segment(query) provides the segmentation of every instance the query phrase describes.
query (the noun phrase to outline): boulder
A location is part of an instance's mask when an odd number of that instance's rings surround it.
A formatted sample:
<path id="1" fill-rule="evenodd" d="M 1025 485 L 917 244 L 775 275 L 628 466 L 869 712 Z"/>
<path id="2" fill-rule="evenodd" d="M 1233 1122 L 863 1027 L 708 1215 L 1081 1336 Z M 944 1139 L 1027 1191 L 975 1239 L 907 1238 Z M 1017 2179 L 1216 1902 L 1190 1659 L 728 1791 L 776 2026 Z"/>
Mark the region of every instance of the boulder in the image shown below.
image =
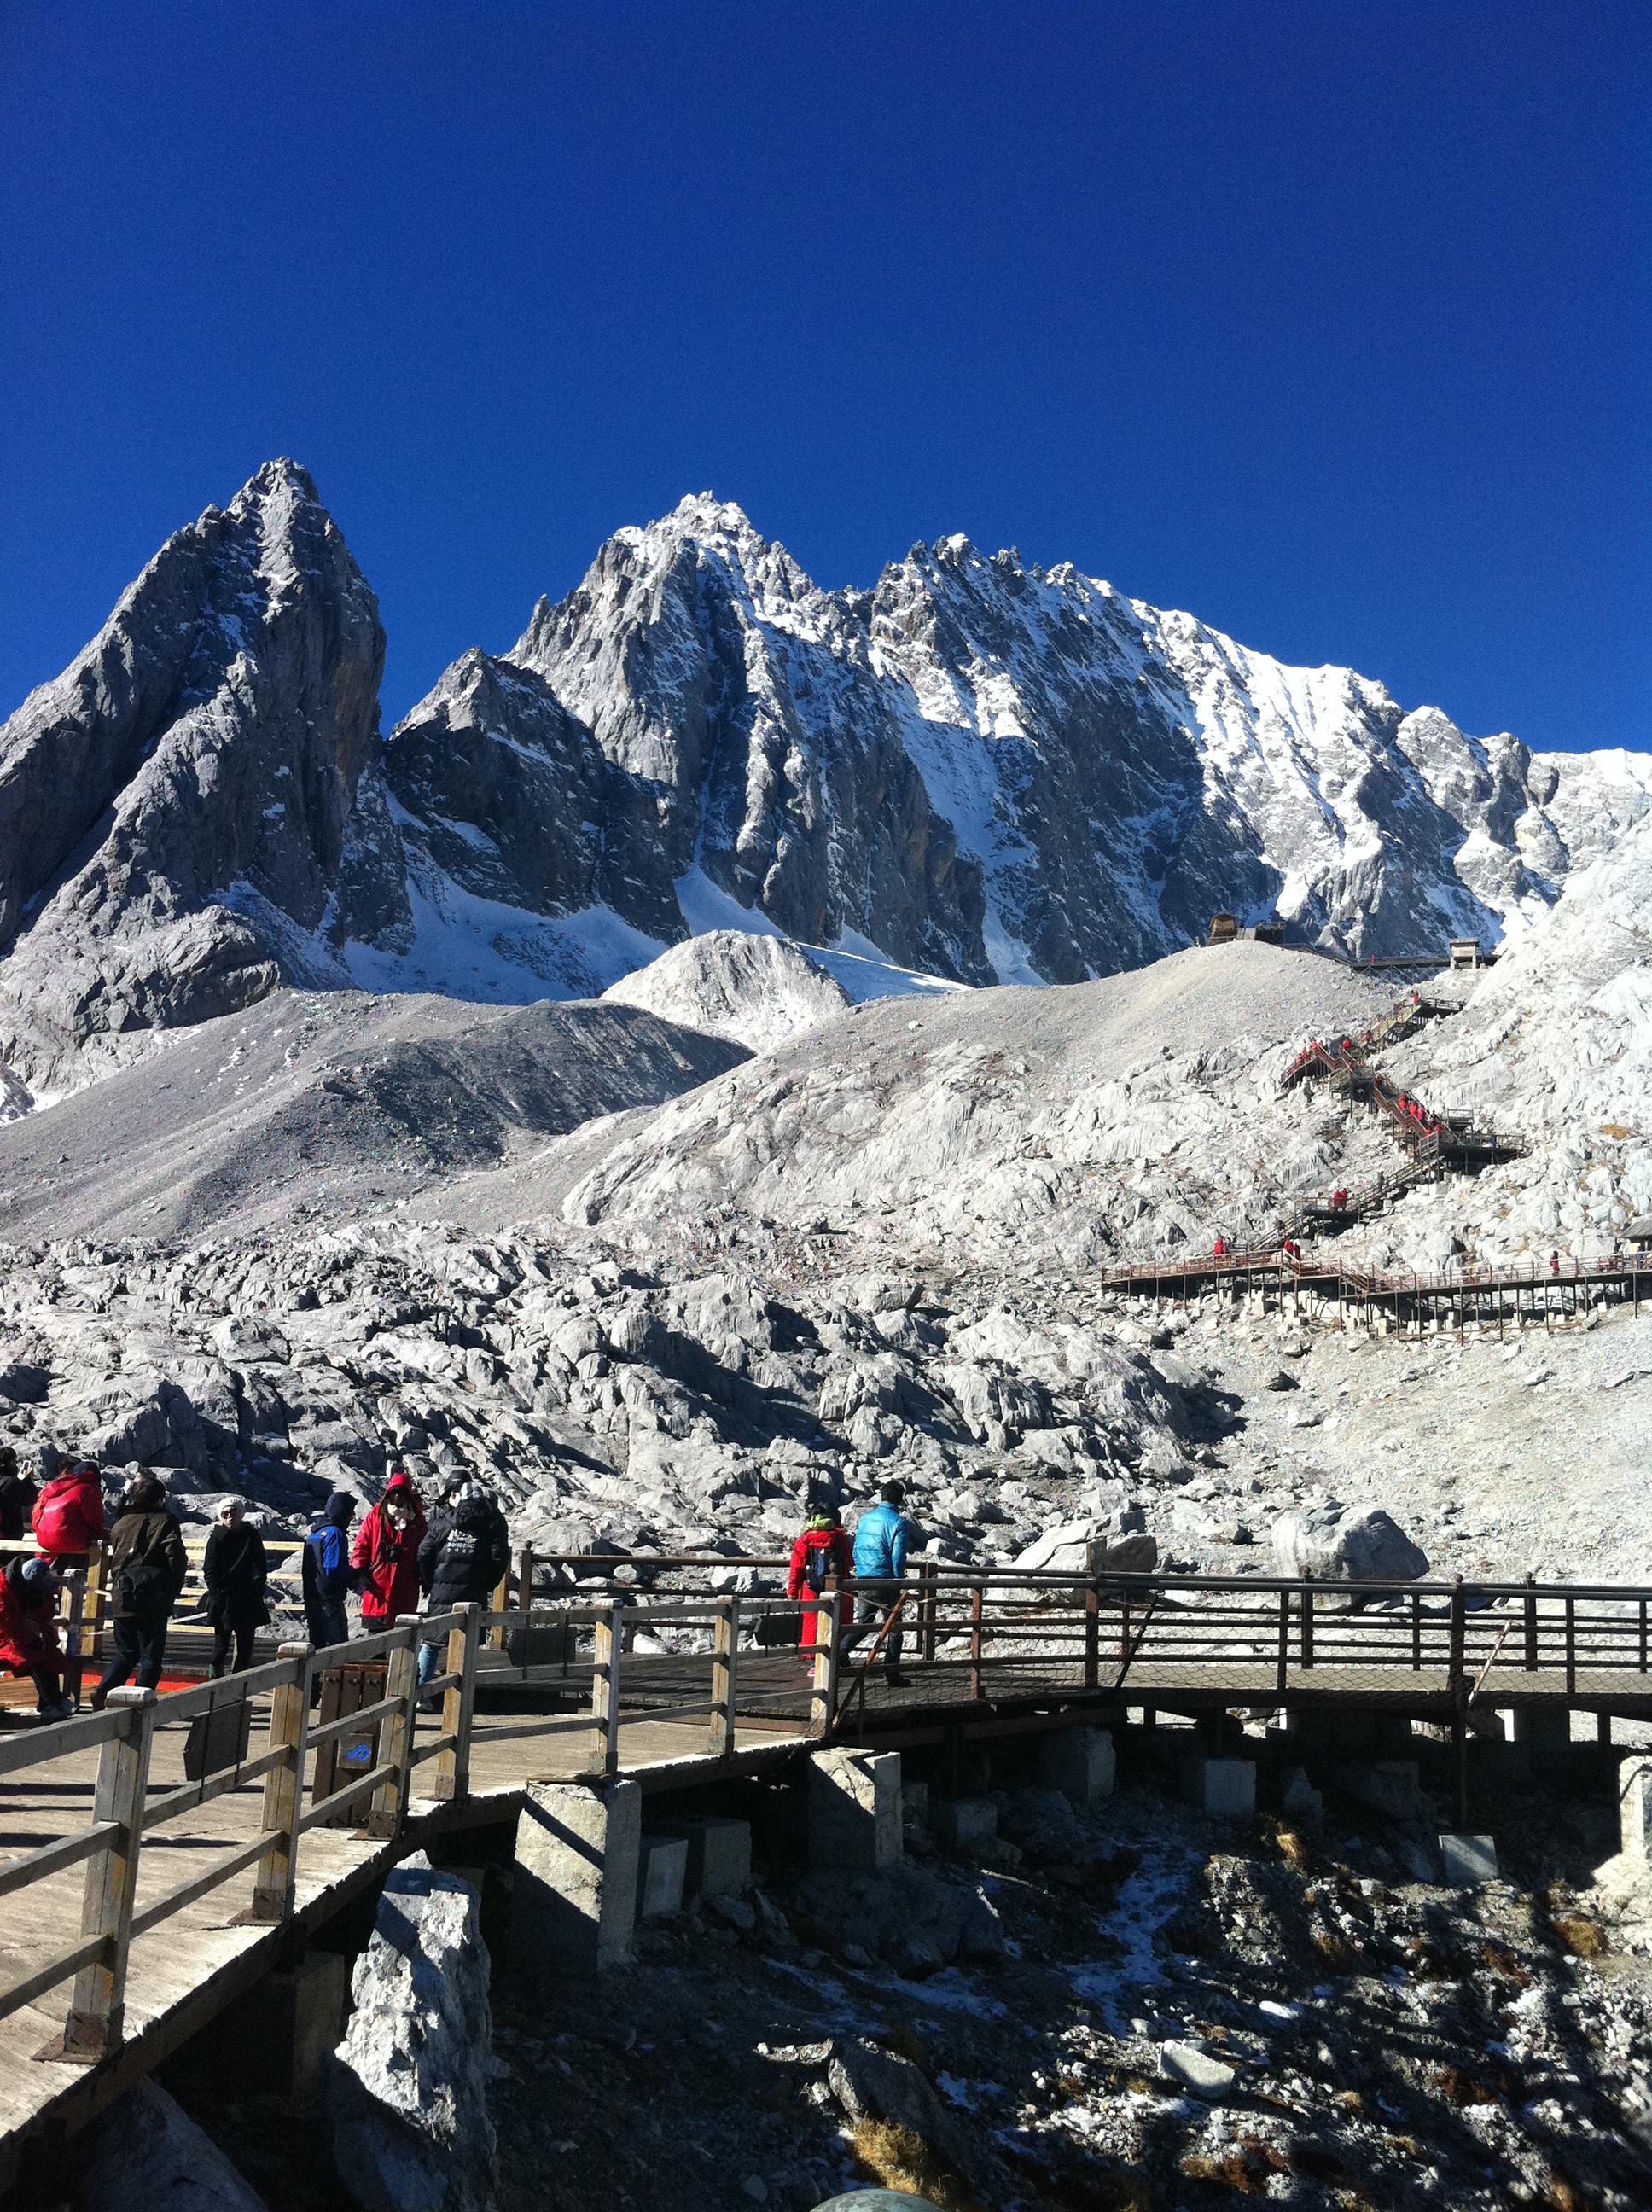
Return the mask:
<path id="1" fill-rule="evenodd" d="M 390 1874 L 380 1899 L 374 1936 L 351 1980 L 355 2011 L 324 2075 L 337 2172 L 362 2212 L 493 2212 L 495 2139 L 486 2102 L 486 2082 L 492 2073 L 489 1960 L 479 1930 L 479 1894 L 471 1884 L 436 1870 L 421 1852 Z"/>
<path id="2" fill-rule="evenodd" d="M 1371 1504 L 1345 1509 L 1333 1500 L 1287 1512 L 1274 1526 L 1274 1545 L 1282 1573 L 1294 1577 L 1311 1573 L 1316 1579 L 1351 1581 L 1409 1581 L 1426 1574 L 1430 1564 L 1426 1553 L 1406 1535 L 1385 1509 Z"/>
<path id="3" fill-rule="evenodd" d="M 88 2127 L 75 2143 L 73 2203 L 104 2212 L 266 2212 L 264 2201 L 213 2142 L 156 2083 L 143 2079 Z"/>
<path id="4" fill-rule="evenodd" d="M 1030 1572 L 1082 1575 L 1087 1572 L 1093 1554 L 1097 1570 L 1118 1573 L 1150 1572 L 1157 1565 L 1157 1544 L 1152 1534 L 1139 1530 L 1122 1534 L 1109 1530 L 1104 1522 L 1091 1519 L 1066 1522 L 1048 1530 L 1016 1558 L 1016 1565 Z"/>
<path id="5" fill-rule="evenodd" d="M 1083 1853 L 1087 1833 L 1066 1796 L 1054 1789 L 1024 1789 L 1008 1796 L 998 1806 L 998 1833 L 1036 1863 L 1071 1863 Z"/>
<path id="6" fill-rule="evenodd" d="M 849 2035 L 836 2045 L 827 2074 L 832 2093 L 852 2119 L 883 2119 L 908 2129 L 930 2146 L 946 2163 L 968 2178 L 978 2166 L 968 2132 L 913 2061 L 865 2038 Z"/>

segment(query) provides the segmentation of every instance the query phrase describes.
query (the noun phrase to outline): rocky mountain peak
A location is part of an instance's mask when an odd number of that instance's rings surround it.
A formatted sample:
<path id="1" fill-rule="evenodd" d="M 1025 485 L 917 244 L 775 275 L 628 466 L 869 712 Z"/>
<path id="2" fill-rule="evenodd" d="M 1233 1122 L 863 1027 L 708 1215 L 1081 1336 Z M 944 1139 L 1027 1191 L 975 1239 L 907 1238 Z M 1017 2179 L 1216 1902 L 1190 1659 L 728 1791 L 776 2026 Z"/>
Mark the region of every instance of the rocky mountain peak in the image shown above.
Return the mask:
<path id="1" fill-rule="evenodd" d="M 99 635 L 54 683 L 39 688 L 0 731 L 0 927 L 10 955 L 0 976 L 0 1052 L 21 1071 L 47 1082 L 86 1041 L 199 1020 L 249 1003 L 274 986 L 295 948 L 320 927 L 335 902 L 352 842 L 358 781 L 376 755 L 385 640 L 375 599 L 303 468 L 286 459 L 265 465 L 224 510 L 212 507 L 168 541 L 120 602 Z"/>

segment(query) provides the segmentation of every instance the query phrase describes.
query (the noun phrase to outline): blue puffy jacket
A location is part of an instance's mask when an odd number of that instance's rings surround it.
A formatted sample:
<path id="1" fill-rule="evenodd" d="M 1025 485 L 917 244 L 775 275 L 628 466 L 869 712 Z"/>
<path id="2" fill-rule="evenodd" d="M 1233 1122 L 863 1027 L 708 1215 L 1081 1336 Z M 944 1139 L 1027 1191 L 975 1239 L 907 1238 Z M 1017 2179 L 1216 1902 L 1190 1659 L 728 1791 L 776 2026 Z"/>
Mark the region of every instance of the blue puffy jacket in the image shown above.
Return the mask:
<path id="1" fill-rule="evenodd" d="M 881 1502 L 862 1514 L 855 1528 L 853 1544 L 853 1571 L 859 1579 L 892 1579 L 902 1576 L 907 1564 L 908 1531 L 904 1517 L 890 1503 Z"/>

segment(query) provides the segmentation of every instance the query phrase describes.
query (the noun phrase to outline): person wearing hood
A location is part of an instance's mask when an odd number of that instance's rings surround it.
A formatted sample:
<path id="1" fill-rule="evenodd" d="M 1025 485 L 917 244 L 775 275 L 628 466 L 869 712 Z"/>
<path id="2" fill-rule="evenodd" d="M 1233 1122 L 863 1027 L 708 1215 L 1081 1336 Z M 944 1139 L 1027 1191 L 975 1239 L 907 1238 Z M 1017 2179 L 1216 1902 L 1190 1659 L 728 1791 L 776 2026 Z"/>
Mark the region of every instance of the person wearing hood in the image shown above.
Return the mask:
<path id="1" fill-rule="evenodd" d="M 264 1598 L 268 1569 L 260 1533 L 246 1522 L 240 1500 L 228 1497 L 220 1506 L 216 1522 L 205 1545 L 203 1573 L 208 1595 L 206 1619 L 215 1630 L 215 1645 L 208 1677 L 217 1678 L 228 1671 L 233 1638 L 234 1653 L 234 1671 L 246 1671 L 252 1666 L 255 1634 L 270 1619 Z"/>
<path id="2" fill-rule="evenodd" d="M 820 1596 L 829 1577 L 835 1577 L 838 1585 L 846 1587 L 853 1571 L 849 1542 L 836 1507 L 825 1506 L 811 1514 L 791 1553 L 787 1593 L 792 1599 Z"/>
<path id="3" fill-rule="evenodd" d="M 13 1559 L 0 1576 L 0 1665 L 14 1674 L 27 1674 L 35 1685 L 40 1720 L 50 1723 L 69 1718 L 75 1708 L 63 1685 L 63 1662 L 56 1618 L 59 1582 L 49 1559 L 37 1555 Z"/>
<path id="4" fill-rule="evenodd" d="M 17 1454 L 10 1445 L 0 1446 L 0 1540 L 14 1542 L 23 1541 L 29 1530 L 31 1516 L 39 1495 L 35 1484 L 20 1472 Z"/>
<path id="5" fill-rule="evenodd" d="M 505 1517 L 479 1480 L 465 1482 L 451 1508 L 436 1514 L 417 1550 L 419 1581 L 428 1597 L 428 1613 L 436 1617 L 465 1603 L 489 1606 L 492 1595 L 509 1569 L 509 1536 Z M 438 1631 L 420 1645 L 419 1679 L 422 1685 L 441 1672 L 446 1638 Z"/>
<path id="6" fill-rule="evenodd" d="M 349 1636 L 345 1600 L 353 1583 L 347 1534 L 357 1502 L 351 1494 L 339 1491 L 328 1496 L 321 1522 L 307 1534 L 302 1553 L 302 1591 L 308 1640 L 318 1650 L 344 1644 Z"/>
<path id="7" fill-rule="evenodd" d="M 416 1489 L 405 1470 L 393 1471 L 381 1498 L 364 1517 L 350 1559 L 360 1592 L 363 1629 L 370 1634 L 387 1630 L 400 1616 L 417 1613 L 420 1594 L 418 1553 L 428 1525 Z"/>
<path id="8" fill-rule="evenodd" d="M 187 1577 L 188 1563 L 178 1521 L 167 1508 L 165 1487 L 153 1474 L 143 1473 L 131 1480 L 123 1497 L 121 1512 L 112 1530 L 109 1569 L 110 1607 L 114 1653 L 90 1701 L 100 1710 L 110 1691 L 135 1676 L 137 1687 L 159 1688 L 168 1620 Z"/>
<path id="9" fill-rule="evenodd" d="M 31 1526 L 41 1550 L 58 1567 L 86 1566 L 92 1547 L 105 1536 L 105 1518 L 98 1466 L 91 1460 L 79 1460 L 46 1484 L 32 1511 Z"/>

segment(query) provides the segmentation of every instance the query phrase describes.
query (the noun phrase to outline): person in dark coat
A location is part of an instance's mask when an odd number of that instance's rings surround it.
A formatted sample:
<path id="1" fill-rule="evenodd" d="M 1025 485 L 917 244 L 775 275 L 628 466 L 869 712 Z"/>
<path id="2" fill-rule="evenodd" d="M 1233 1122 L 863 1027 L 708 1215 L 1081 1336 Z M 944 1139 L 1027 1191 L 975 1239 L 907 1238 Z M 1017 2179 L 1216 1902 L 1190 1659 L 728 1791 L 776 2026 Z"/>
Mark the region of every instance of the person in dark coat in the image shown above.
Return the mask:
<path id="1" fill-rule="evenodd" d="M 234 1671 L 246 1671 L 252 1666 L 255 1632 L 270 1619 L 264 1600 L 267 1564 L 260 1534 L 246 1522 L 239 1499 L 226 1498 L 204 1548 L 203 1577 L 208 1595 L 206 1619 L 215 1630 L 215 1645 L 208 1676 L 216 1678 L 228 1671 L 233 1638 L 234 1653 Z"/>
<path id="2" fill-rule="evenodd" d="M 15 1542 L 23 1540 L 29 1534 L 30 1518 L 39 1494 L 34 1482 L 20 1473 L 16 1451 L 9 1446 L 0 1446 L 0 1540 Z"/>
<path id="3" fill-rule="evenodd" d="M 429 1615 L 440 1615 L 467 1602 L 487 1606 L 509 1567 L 509 1536 L 505 1517 L 481 1483 L 473 1480 L 464 1486 L 451 1507 L 437 1512 L 418 1550 L 418 1571 Z M 422 1685 L 440 1673 L 446 1637 L 436 1632 L 420 1645 L 419 1677 Z"/>
<path id="4" fill-rule="evenodd" d="M 110 1610 L 114 1654 L 90 1700 L 94 1708 L 102 1708 L 109 1692 L 135 1675 L 137 1687 L 158 1688 L 161 1678 L 168 1620 L 186 1579 L 188 1563 L 178 1522 L 167 1508 L 164 1487 L 152 1474 L 135 1476 L 124 1494 L 121 1512 L 112 1530 L 109 1566 Z"/>
<path id="5" fill-rule="evenodd" d="M 347 1534 L 357 1504 L 352 1494 L 340 1491 L 329 1495 L 321 1522 L 307 1535 L 302 1553 L 302 1589 L 308 1639 L 319 1650 L 344 1644 L 349 1636 L 345 1600 L 354 1581 Z"/>

